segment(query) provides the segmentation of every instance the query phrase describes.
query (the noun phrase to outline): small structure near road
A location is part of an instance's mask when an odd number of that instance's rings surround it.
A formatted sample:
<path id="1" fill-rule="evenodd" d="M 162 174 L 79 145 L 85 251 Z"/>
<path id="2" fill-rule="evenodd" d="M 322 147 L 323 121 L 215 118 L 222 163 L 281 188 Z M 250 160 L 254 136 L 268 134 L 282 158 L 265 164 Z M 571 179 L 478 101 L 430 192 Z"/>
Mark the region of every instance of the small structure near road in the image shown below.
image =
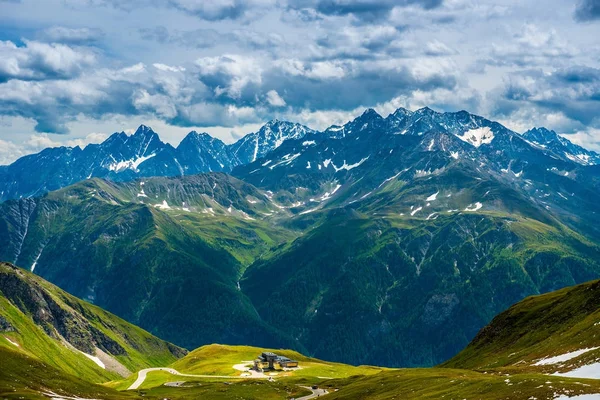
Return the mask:
<path id="1" fill-rule="evenodd" d="M 273 370 L 281 370 L 289 368 L 298 368 L 298 362 L 271 352 L 263 352 L 254 362 L 254 368 L 256 371 Z"/>

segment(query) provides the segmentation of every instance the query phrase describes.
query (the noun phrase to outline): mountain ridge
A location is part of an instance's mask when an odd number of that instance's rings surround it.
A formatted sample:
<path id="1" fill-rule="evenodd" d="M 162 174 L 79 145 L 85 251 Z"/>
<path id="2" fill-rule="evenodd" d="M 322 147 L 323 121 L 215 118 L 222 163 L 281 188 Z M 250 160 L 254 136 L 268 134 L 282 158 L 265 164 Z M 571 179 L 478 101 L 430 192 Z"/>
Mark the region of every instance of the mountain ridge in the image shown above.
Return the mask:
<path id="1" fill-rule="evenodd" d="M 410 133 L 419 136 L 433 131 L 437 132 L 448 131 L 467 143 L 473 144 L 480 140 L 494 140 L 486 137 L 484 131 L 475 132 L 468 137 L 463 137 L 459 127 L 470 126 L 474 129 L 481 129 L 481 121 L 485 121 L 486 129 L 511 132 L 498 123 L 464 111 L 439 113 L 425 106 L 415 111 L 399 108 L 385 118 L 372 109 L 366 109 L 361 115 L 341 126 L 331 126 L 320 132 L 299 124 L 275 119 L 266 123 L 257 131 L 246 135 L 234 143 L 228 145 L 206 133 L 189 132 L 176 148 L 161 141 L 160 137 L 148 126 L 142 125 L 131 135 L 121 132 L 115 132 L 100 144 L 89 144 L 85 146 L 47 148 L 38 153 L 25 156 L 8 165 L 0 167 L 0 201 L 15 198 L 37 196 L 90 177 L 102 177 L 120 181 L 126 181 L 145 176 L 180 176 L 213 171 L 229 172 L 238 167 L 253 163 L 279 148 L 284 142 L 309 137 L 308 141 L 321 141 L 328 138 L 339 139 L 361 130 L 384 132 L 404 135 L 410 127 Z M 573 144 L 560 136 L 553 147 L 542 143 L 539 136 L 532 135 L 531 130 L 521 135 L 541 151 L 551 152 L 554 157 L 581 165 L 595 165 L 600 163 L 600 154 Z M 45 170 L 44 174 L 32 174 L 37 170 Z M 433 149 L 439 148 L 433 141 Z"/>

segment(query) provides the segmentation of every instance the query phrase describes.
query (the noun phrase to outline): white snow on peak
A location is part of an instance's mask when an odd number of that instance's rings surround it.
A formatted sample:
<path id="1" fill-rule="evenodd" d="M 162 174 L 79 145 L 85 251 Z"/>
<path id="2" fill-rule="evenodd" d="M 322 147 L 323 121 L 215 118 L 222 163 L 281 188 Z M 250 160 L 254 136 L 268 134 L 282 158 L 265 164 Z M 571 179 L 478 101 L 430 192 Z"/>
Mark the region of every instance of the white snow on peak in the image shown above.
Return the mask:
<path id="1" fill-rule="evenodd" d="M 143 188 L 141 188 L 139 194 L 138 192 L 137 197 L 148 197 L 145 193 Z"/>
<path id="2" fill-rule="evenodd" d="M 315 144 L 317 143 L 313 140 L 308 140 L 310 141 L 305 141 L 301 144 L 304 146 L 316 145 Z"/>
<path id="3" fill-rule="evenodd" d="M 118 173 L 130 168 L 132 170 L 137 171 L 139 165 L 156 155 L 156 152 L 146 156 L 141 156 L 137 158 L 118 162 L 110 164 L 107 168 L 110 170 Z"/>
<path id="4" fill-rule="evenodd" d="M 571 160 L 577 163 L 585 165 L 589 165 L 590 163 L 590 156 L 585 154 L 578 154 L 576 155 L 565 152 L 565 156 Z"/>
<path id="5" fill-rule="evenodd" d="M 479 202 L 474 203 L 476 204 L 471 204 L 463 210 L 465 211 L 472 212 L 477 211 L 482 208 L 483 204 Z"/>
<path id="6" fill-rule="evenodd" d="M 599 347 L 594 347 L 590 348 L 586 348 L 579 350 L 548 358 L 544 358 L 540 360 L 533 364 L 533 366 L 551 365 L 565 362 L 577 357 L 590 351 L 598 349 Z"/>
<path id="7" fill-rule="evenodd" d="M 452 158 L 457 159 L 459 158 L 459 152 L 451 152 L 450 154 Z"/>
<path id="8" fill-rule="evenodd" d="M 269 165 L 272 161 L 273 160 L 269 160 L 265 162 L 262 164 L 263 167 Z"/>
<path id="9" fill-rule="evenodd" d="M 439 193 L 439 191 L 435 193 L 426 198 L 426 201 L 435 201 Z"/>
<path id="10" fill-rule="evenodd" d="M 323 161 L 323 165 L 325 168 L 329 168 L 328 167 L 331 162 L 331 159 L 327 159 Z"/>
<path id="11" fill-rule="evenodd" d="M 480 128 L 472 129 L 467 131 L 461 136 L 456 136 L 460 139 L 476 147 L 479 147 L 483 144 L 490 144 L 495 137 L 493 131 L 488 127 L 482 127 Z"/>
<path id="12" fill-rule="evenodd" d="M 310 161 L 307 161 L 307 164 L 306 169 L 311 169 L 311 165 Z"/>

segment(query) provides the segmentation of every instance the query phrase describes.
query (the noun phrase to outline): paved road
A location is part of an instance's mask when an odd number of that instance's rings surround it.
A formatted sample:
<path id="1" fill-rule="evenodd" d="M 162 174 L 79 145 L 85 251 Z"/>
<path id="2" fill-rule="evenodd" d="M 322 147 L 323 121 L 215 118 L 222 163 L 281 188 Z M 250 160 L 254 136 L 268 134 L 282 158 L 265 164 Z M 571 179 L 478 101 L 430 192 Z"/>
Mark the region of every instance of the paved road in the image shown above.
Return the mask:
<path id="1" fill-rule="evenodd" d="M 328 394 L 328 391 L 324 389 L 313 389 L 310 387 L 304 386 L 300 386 L 304 388 L 312 391 L 312 394 L 295 399 L 298 400 L 308 400 L 320 397 L 325 395 Z"/>
<path id="2" fill-rule="evenodd" d="M 172 374 L 178 376 L 201 378 L 238 379 L 268 379 L 268 376 L 239 376 L 205 375 L 183 374 L 171 368 L 148 368 L 139 371 L 138 376 L 136 380 L 127 390 L 133 390 L 137 389 L 142 385 L 146 378 L 148 372 L 157 371 L 164 371 Z"/>

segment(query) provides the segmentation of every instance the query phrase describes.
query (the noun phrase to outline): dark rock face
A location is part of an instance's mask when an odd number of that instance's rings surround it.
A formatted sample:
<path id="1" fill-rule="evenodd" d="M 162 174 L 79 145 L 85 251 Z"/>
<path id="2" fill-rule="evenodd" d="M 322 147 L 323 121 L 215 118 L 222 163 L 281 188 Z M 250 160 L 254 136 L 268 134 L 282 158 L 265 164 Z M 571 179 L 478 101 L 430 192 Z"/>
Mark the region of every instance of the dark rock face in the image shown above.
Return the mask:
<path id="1" fill-rule="evenodd" d="M 39 286 L 34 286 L 19 277 L 22 271 L 17 270 L 13 273 L 0 272 L 0 292 L 25 314 L 30 315 L 36 324 L 43 328 L 48 335 L 56 339 L 63 338 L 77 349 L 89 354 L 95 354 L 94 347 L 98 347 L 110 354 L 115 355 L 125 354 L 125 349 L 98 329 L 91 326 L 86 319 L 76 312 L 62 308 L 52 297 L 49 293 Z"/>

